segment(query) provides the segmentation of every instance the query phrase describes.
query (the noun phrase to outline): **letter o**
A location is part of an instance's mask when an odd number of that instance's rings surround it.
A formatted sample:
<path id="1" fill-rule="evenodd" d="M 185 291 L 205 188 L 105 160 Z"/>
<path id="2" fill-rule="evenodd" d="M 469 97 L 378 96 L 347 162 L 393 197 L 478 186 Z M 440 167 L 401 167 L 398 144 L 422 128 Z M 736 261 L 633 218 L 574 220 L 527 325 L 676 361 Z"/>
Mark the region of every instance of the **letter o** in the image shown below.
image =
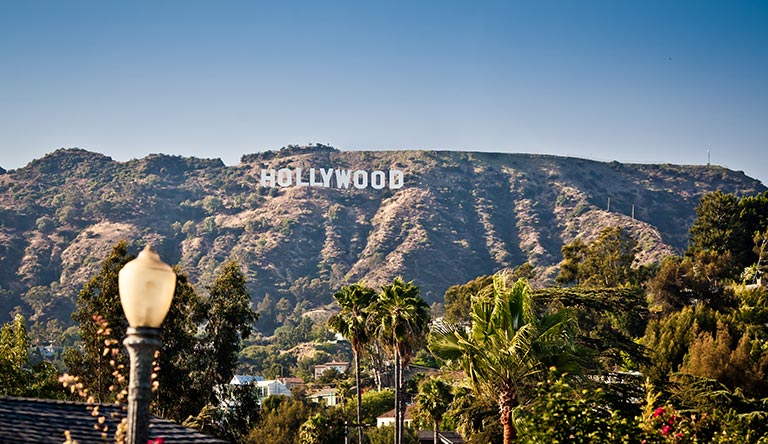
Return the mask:
<path id="1" fill-rule="evenodd" d="M 353 175 L 353 184 L 355 188 L 360 189 L 365 189 L 368 185 L 368 172 L 361 170 L 356 170 Z"/>
<path id="2" fill-rule="evenodd" d="M 371 187 L 375 189 L 382 189 L 385 187 L 386 177 L 385 172 L 377 170 L 371 173 Z"/>
<path id="3" fill-rule="evenodd" d="M 282 168 L 277 171 L 277 182 L 278 186 L 282 187 L 286 187 L 291 186 L 292 182 L 292 171 L 287 168 Z"/>

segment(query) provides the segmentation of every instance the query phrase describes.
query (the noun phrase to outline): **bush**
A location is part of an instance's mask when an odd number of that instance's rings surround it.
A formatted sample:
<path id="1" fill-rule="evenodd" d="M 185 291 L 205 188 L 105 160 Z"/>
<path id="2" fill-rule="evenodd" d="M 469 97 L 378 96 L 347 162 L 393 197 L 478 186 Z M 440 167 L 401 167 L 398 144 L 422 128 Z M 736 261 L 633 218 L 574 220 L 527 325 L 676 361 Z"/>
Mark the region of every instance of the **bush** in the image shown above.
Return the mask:
<path id="1" fill-rule="evenodd" d="M 634 443 L 638 433 L 638 424 L 635 420 L 621 417 L 618 412 L 609 410 L 603 401 L 603 392 L 599 389 L 590 389 L 576 390 L 561 378 L 538 384 L 536 400 L 518 413 L 518 443 L 532 444 L 537 443 L 601 443 L 624 444 Z"/>
<path id="2" fill-rule="evenodd" d="M 367 430 L 365 433 L 368 438 L 369 444 L 388 444 L 393 442 L 394 438 L 394 426 L 384 426 Z M 403 442 L 406 444 L 418 444 L 418 438 L 414 431 L 406 427 L 403 434 Z"/>
<path id="3" fill-rule="evenodd" d="M 36 220 L 36 226 L 39 231 L 46 233 L 50 232 L 55 226 L 55 222 L 50 216 L 44 215 Z"/>

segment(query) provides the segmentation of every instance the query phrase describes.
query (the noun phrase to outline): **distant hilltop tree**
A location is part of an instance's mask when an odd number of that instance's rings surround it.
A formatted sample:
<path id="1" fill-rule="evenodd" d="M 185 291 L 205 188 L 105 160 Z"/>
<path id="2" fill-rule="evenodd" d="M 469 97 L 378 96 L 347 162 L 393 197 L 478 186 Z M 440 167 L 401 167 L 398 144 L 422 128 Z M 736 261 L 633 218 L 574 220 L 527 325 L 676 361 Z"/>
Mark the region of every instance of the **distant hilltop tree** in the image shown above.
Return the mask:
<path id="1" fill-rule="evenodd" d="M 241 163 L 255 163 L 260 161 L 264 161 L 272 159 L 276 157 L 282 157 L 301 154 L 338 152 L 339 150 L 329 145 L 318 143 L 311 143 L 307 145 L 288 145 L 283 147 L 278 151 L 267 150 L 260 153 L 246 154 L 241 156 Z"/>

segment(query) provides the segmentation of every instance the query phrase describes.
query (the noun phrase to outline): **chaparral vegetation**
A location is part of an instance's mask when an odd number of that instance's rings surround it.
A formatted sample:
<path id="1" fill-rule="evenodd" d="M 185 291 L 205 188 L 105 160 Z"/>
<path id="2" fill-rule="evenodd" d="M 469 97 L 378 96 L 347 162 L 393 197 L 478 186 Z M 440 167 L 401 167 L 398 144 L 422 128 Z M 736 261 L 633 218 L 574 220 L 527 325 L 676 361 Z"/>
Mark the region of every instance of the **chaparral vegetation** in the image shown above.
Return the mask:
<path id="1" fill-rule="evenodd" d="M 191 284 L 183 269 L 175 267 L 178 285 L 163 331 L 163 347 L 157 356 L 153 413 L 235 443 L 416 443 L 421 430 L 424 439 L 434 443 L 440 432 L 453 431 L 470 443 L 768 443 L 768 193 L 745 196 L 716 192 L 705 195 L 698 205 L 687 248 L 656 263 L 638 261 L 638 240 L 621 226 L 606 226 L 591 240 L 576 239 L 562 246 L 562 262 L 549 286 L 534 281 L 535 268 L 528 262 L 449 287 L 441 304 L 427 304 L 417 283 L 400 277 L 375 287 L 362 282 L 341 284 L 329 294 L 332 310 L 307 310 L 305 305 L 266 298 L 253 307 L 241 265 L 232 261 L 212 266 L 212 283 L 201 289 Z M 33 346 L 22 314 L 0 329 L 0 395 L 80 399 L 86 396 L 90 402 L 115 402 L 124 398 L 126 356 L 118 343 L 127 329 L 117 295 L 117 273 L 138 246 L 120 241 L 79 293 L 72 316 L 76 326 L 60 334 L 60 348 Z M 257 331 L 265 316 L 274 327 L 271 335 Z"/>

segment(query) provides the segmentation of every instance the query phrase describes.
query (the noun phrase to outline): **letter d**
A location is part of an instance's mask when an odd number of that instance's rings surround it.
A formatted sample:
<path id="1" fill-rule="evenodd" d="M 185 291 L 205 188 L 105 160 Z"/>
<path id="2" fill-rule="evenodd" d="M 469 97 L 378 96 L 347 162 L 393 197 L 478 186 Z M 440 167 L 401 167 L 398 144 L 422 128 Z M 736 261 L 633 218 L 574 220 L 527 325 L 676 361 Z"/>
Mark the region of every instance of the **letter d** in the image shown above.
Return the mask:
<path id="1" fill-rule="evenodd" d="M 398 170 L 389 170 L 389 189 L 399 189 L 403 187 L 404 183 L 404 176 L 402 171 Z"/>

